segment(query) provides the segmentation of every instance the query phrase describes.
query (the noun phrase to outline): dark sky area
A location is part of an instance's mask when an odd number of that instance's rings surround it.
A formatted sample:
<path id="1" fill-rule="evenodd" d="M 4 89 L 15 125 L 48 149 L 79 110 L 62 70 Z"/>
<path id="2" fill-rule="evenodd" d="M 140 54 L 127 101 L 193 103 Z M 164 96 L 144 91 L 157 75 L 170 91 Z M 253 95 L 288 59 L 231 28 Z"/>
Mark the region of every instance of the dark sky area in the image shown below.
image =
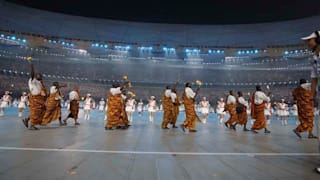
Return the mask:
<path id="1" fill-rule="evenodd" d="M 8 1 L 36 8 L 57 12 L 88 17 L 95 17 L 108 19 L 162 23 L 195 24 L 241 24 L 269 22 L 288 20 L 311 16 L 320 14 L 320 0 L 258 0 L 254 1 L 244 0 L 183 0 L 133 0 L 6 0 Z"/>

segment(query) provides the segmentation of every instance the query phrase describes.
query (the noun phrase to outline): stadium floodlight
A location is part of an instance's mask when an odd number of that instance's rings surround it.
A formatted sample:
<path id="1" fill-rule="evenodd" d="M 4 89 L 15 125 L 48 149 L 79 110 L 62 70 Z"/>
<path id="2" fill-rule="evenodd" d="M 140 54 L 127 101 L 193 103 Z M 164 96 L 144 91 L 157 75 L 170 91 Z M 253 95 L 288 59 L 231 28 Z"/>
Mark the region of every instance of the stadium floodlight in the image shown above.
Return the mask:
<path id="1" fill-rule="evenodd" d="M 65 45 L 65 42 L 63 42 L 60 44 Z"/>
<path id="2" fill-rule="evenodd" d="M 104 48 L 108 48 L 108 44 L 107 46 L 105 43 Z"/>
<path id="3" fill-rule="evenodd" d="M 0 35 L 2 39 L 3 38 L 5 37 L 4 34 L 2 34 Z"/>
<path id="4" fill-rule="evenodd" d="M 167 51 L 167 47 L 163 47 L 163 51 Z"/>
<path id="5" fill-rule="evenodd" d="M 237 53 L 239 55 L 243 54 L 241 53 L 243 52 L 239 50 Z"/>
<path id="6" fill-rule="evenodd" d="M 69 45 L 72 47 L 74 47 L 74 44 L 72 43 Z"/>
<path id="7" fill-rule="evenodd" d="M 208 52 L 210 55 L 212 52 L 212 50 L 209 49 Z"/>
<path id="8" fill-rule="evenodd" d="M 259 51 L 257 49 L 253 52 L 256 54 L 258 54 Z"/>
<path id="9" fill-rule="evenodd" d="M 13 36 L 12 35 L 11 40 L 16 40 L 16 38 L 17 37 Z"/>
<path id="10" fill-rule="evenodd" d="M 217 52 L 219 55 L 221 51 L 219 50 L 217 50 Z"/>
<path id="11" fill-rule="evenodd" d="M 98 47 L 99 47 L 99 43 L 95 43 L 95 46 Z"/>
<path id="12" fill-rule="evenodd" d="M 284 54 L 287 55 L 290 53 L 287 51 L 286 50 Z"/>
<path id="13" fill-rule="evenodd" d="M 26 39 L 23 39 L 22 42 L 25 43 L 27 42 Z"/>

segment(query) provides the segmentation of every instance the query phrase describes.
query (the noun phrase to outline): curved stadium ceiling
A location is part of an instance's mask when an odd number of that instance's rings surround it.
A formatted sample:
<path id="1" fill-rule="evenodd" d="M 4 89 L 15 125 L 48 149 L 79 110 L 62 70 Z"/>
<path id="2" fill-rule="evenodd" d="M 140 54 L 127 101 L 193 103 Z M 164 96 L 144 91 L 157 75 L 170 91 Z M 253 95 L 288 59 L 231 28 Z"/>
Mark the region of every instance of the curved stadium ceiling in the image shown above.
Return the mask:
<path id="1" fill-rule="evenodd" d="M 7 1 L 49 11 L 87 17 L 93 17 L 109 19 L 120 20 L 144 22 L 161 23 L 190 24 L 237 24 L 258 23 L 290 20 L 318 15 L 320 11 L 320 0 L 314 0 L 299 1 L 295 0 L 259 0 L 255 1 L 249 0 L 56 0 L 52 1 L 38 0 L 7 0 Z"/>
<path id="2" fill-rule="evenodd" d="M 19 32 L 31 33 L 43 35 L 98 41 L 109 41 L 133 43 L 140 43 L 144 45 L 155 44 L 164 44 L 170 46 L 184 45 L 185 46 L 230 46 L 234 47 L 251 46 L 257 47 L 265 46 L 294 44 L 301 43 L 300 38 L 308 34 L 313 31 L 320 29 L 320 15 L 303 18 L 306 14 L 295 20 L 281 21 L 281 17 L 277 18 L 278 22 L 266 23 L 245 24 L 223 25 L 198 25 L 176 24 L 154 23 L 132 22 L 75 16 L 58 13 L 50 12 L 10 3 L 4 0 L 0 0 L 0 29 L 5 30 L 11 30 Z M 313 7 L 320 7 L 319 0 L 312 4 L 308 1 L 304 1 L 311 7 L 310 13 Z M 123 11 L 119 11 L 118 14 L 125 12 L 130 6 L 121 1 L 123 5 Z M 115 5 L 109 5 L 105 8 L 105 12 L 116 7 L 118 1 L 115 1 Z M 76 2 L 72 0 L 65 1 L 59 0 L 55 0 L 58 2 L 74 2 L 74 9 L 77 10 Z M 88 10 L 93 1 L 87 1 Z M 237 4 L 230 5 L 230 9 L 236 8 Z M 290 6 L 285 7 L 282 5 L 283 11 L 290 8 Z M 225 10 L 223 18 L 231 10 Z M 190 12 L 194 17 L 198 17 L 197 13 Z M 250 13 L 252 17 L 260 15 L 258 14 Z M 301 9 L 305 6 L 300 1 Z M 262 5 L 268 1 L 261 0 Z M 237 16 L 246 17 L 244 13 Z M 26 3 L 33 0 L 25 0 Z M 138 15 L 139 9 L 135 9 Z M 51 1 L 46 2 L 49 6 Z M 232 4 L 233 1 L 227 1 Z M 268 2 L 276 2 L 269 0 Z M 83 1 L 76 1 L 80 3 Z"/>

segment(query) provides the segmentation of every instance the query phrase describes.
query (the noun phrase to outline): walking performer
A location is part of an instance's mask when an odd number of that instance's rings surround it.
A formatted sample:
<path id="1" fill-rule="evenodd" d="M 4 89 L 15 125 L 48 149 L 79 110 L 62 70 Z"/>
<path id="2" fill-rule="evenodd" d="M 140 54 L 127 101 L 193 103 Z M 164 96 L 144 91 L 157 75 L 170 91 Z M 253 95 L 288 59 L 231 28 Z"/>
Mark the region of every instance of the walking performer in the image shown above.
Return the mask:
<path id="1" fill-rule="evenodd" d="M 101 113 L 102 112 L 105 110 L 105 103 L 106 105 L 104 98 L 101 98 L 100 102 L 99 100 L 99 105 L 98 109 Z"/>
<path id="2" fill-rule="evenodd" d="M 69 99 L 70 103 L 69 108 L 69 113 L 67 117 L 63 120 L 64 125 L 67 125 L 67 121 L 69 118 L 73 118 L 76 126 L 81 124 L 78 122 L 79 104 L 80 97 L 79 93 L 79 89 L 76 85 L 71 92 L 69 94 Z"/>
<path id="3" fill-rule="evenodd" d="M 272 106 L 271 102 L 265 102 L 265 107 L 264 112 L 266 119 L 266 121 L 267 125 L 271 124 L 271 119 L 272 111 L 271 107 L 272 109 L 271 104 Z M 268 93 L 268 97 L 270 98 L 270 93 Z"/>
<path id="4" fill-rule="evenodd" d="M 66 84 L 60 86 L 58 82 L 53 82 L 53 83 L 50 89 L 50 94 L 46 102 L 46 110 L 42 120 L 41 126 L 42 125 L 46 126 L 47 124 L 52 122 L 58 119 L 60 125 L 64 125 L 63 124 L 61 117 L 61 98 L 62 100 L 61 89 L 63 87 L 68 87 L 68 85 Z"/>
<path id="5" fill-rule="evenodd" d="M 238 91 L 238 97 L 236 101 L 236 106 L 237 120 L 235 124 L 234 125 L 234 129 L 236 129 L 236 125 L 239 124 L 239 125 L 243 125 L 243 131 L 249 131 L 249 129 L 247 129 L 247 125 L 248 117 L 247 113 L 248 103 L 243 97 L 243 93 L 240 91 Z"/>
<path id="6" fill-rule="evenodd" d="M 9 91 L 5 91 L 5 93 L 2 98 L 2 100 L 0 106 L 1 110 L 0 112 L 0 116 L 4 116 L 5 108 L 7 108 L 9 105 L 12 98 L 11 99 L 10 93 Z"/>
<path id="7" fill-rule="evenodd" d="M 312 97 L 311 84 L 307 83 L 305 79 L 301 79 L 300 82 L 300 86 L 299 86 L 293 90 L 292 95 L 294 99 L 297 103 L 298 109 L 298 116 L 300 123 L 293 131 L 300 139 L 301 137 L 300 133 L 307 131 L 309 132 L 308 138 L 311 139 L 318 138 L 311 132 L 313 131 L 314 119 L 314 107 Z"/>
<path id="8" fill-rule="evenodd" d="M 20 101 L 18 105 L 18 110 L 19 114 L 18 112 L 18 117 L 22 117 L 24 111 L 26 107 L 26 105 L 28 101 L 28 96 L 26 92 L 23 92 L 21 98 L 20 96 Z"/>
<path id="9" fill-rule="evenodd" d="M 46 89 L 42 80 L 42 74 L 38 73 L 35 73 L 33 62 L 32 64 L 29 60 L 31 68 L 31 72 L 30 74 L 31 76 L 28 82 L 28 84 L 30 92 L 29 99 L 30 113 L 29 117 L 22 120 L 22 121 L 27 128 L 29 127 L 28 122 L 31 121 L 30 131 L 31 130 L 37 130 L 39 129 L 35 126 L 41 124 L 42 120 L 46 110 L 45 104 L 47 97 L 47 93 Z"/>
<path id="10" fill-rule="evenodd" d="M 135 112 L 135 108 L 136 102 L 132 95 L 130 95 L 130 97 L 126 102 L 126 108 L 125 108 L 127 113 L 128 119 L 130 122 L 131 125 L 133 121 L 133 113 Z"/>
<path id="11" fill-rule="evenodd" d="M 264 112 L 265 102 L 270 102 L 270 98 L 262 91 L 261 86 L 257 85 L 256 87 L 256 91 L 253 93 L 251 103 L 252 101 L 251 108 L 251 115 L 252 119 L 255 119 L 253 126 L 251 127 L 251 131 L 255 133 L 258 133 L 257 130 L 265 129 L 264 130 L 265 133 L 270 133 L 266 126 L 266 121 Z"/>
<path id="12" fill-rule="evenodd" d="M 173 115 L 171 123 L 172 124 L 172 128 L 179 128 L 176 125 L 176 124 L 178 118 L 179 112 L 179 108 L 181 103 L 179 99 L 179 96 L 178 96 L 176 87 L 174 87 L 171 91 L 171 99 L 173 104 L 172 109 L 173 107 L 172 111 Z"/>
<path id="13" fill-rule="evenodd" d="M 91 98 L 91 94 L 88 93 L 85 100 L 84 101 L 84 119 L 86 120 L 90 120 L 90 115 L 91 111 L 93 108 L 93 102 L 94 104 L 92 97 Z"/>
<path id="14" fill-rule="evenodd" d="M 225 110 L 228 111 L 228 112 L 230 116 L 228 120 L 228 121 L 225 122 L 225 125 L 227 128 L 229 124 L 230 128 L 230 129 L 234 129 L 235 131 L 235 128 L 234 124 L 237 120 L 236 107 L 236 99 L 233 95 L 233 91 L 231 90 L 230 89 L 229 94 L 227 97 L 227 101 L 226 105 Z"/>
<path id="15" fill-rule="evenodd" d="M 209 101 L 207 101 L 206 97 L 203 97 L 202 101 L 200 103 L 201 111 L 203 115 L 203 120 L 201 121 L 205 124 L 207 121 L 209 110 L 210 106 Z"/>
<path id="16" fill-rule="evenodd" d="M 279 115 L 281 123 L 282 126 L 286 126 L 288 124 L 287 122 L 289 114 L 288 109 L 288 105 L 286 104 L 284 99 L 281 99 L 281 101 L 278 105 L 279 110 L 277 111 L 279 111 Z"/>
<path id="17" fill-rule="evenodd" d="M 140 100 L 137 107 L 138 115 L 141 116 L 142 114 L 143 108 L 143 104 L 144 106 L 142 99 L 140 99 Z"/>
<path id="18" fill-rule="evenodd" d="M 164 92 L 162 96 L 163 113 L 162 129 L 170 129 L 166 126 L 172 121 L 173 117 L 173 113 L 172 112 L 173 108 L 173 104 L 171 98 L 171 90 L 170 86 L 167 86 L 165 91 Z"/>
<path id="19" fill-rule="evenodd" d="M 296 103 L 294 104 L 293 105 L 291 111 L 292 115 L 294 116 L 296 123 L 296 125 L 299 125 L 300 123 L 298 117 L 298 108 Z"/>
<path id="20" fill-rule="evenodd" d="M 219 124 L 222 124 L 224 119 L 225 113 L 226 115 L 225 110 L 225 103 L 223 98 L 219 98 L 221 99 L 217 102 L 216 114 L 217 113 L 219 121 Z"/>
<path id="21" fill-rule="evenodd" d="M 154 115 L 156 111 L 156 103 L 155 96 L 151 96 L 149 100 L 148 107 L 149 117 L 149 121 L 153 123 L 154 119 Z"/>
<path id="22" fill-rule="evenodd" d="M 113 130 L 113 127 L 119 127 L 122 129 L 127 129 L 123 121 L 123 111 L 125 114 L 123 98 L 122 95 L 124 88 L 128 87 L 128 83 L 126 83 L 121 86 L 119 85 L 121 84 L 113 84 L 109 91 L 108 97 L 108 101 L 107 120 L 105 127 L 106 130 Z"/>
<path id="23" fill-rule="evenodd" d="M 199 86 L 195 92 L 192 90 L 192 86 L 190 82 L 187 82 L 184 90 L 182 96 L 184 107 L 185 107 L 186 119 L 183 124 L 180 125 L 183 131 L 185 132 L 185 129 L 188 129 L 190 133 L 191 132 L 197 132 L 196 127 L 196 122 L 198 122 L 202 123 L 200 119 L 197 115 L 195 111 L 195 99 L 198 93 L 199 93 L 200 88 Z"/>

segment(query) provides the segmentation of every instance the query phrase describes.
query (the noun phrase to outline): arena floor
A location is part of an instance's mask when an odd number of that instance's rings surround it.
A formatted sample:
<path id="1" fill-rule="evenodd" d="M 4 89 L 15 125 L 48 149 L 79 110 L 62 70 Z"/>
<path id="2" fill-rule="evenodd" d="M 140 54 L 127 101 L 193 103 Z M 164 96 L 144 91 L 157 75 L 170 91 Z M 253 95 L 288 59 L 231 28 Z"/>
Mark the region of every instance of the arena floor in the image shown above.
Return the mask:
<path id="1" fill-rule="evenodd" d="M 31 131 L 25 128 L 17 114 L 17 109 L 11 108 L 6 110 L 6 117 L 0 117 L 0 180 L 31 179 L 92 179 L 110 179 L 115 180 L 119 179 L 146 180 L 156 179 L 163 180 L 176 179 L 239 179 L 247 180 L 264 179 L 268 180 L 273 179 L 313 179 L 318 180 L 320 176 L 312 170 L 320 164 L 319 144 L 317 140 L 310 140 L 306 138 L 307 134 L 303 134 L 304 138 L 300 141 L 292 131 L 296 124 L 292 118 L 287 126 L 281 126 L 277 120 L 273 120 L 270 126 L 271 134 L 243 132 L 239 126 L 237 131 L 230 130 L 218 124 L 217 117 L 211 113 L 207 124 L 198 124 L 198 133 L 183 133 L 181 129 L 161 130 L 162 113 L 157 113 L 154 124 L 149 123 L 147 113 L 140 117 L 135 113 L 134 118 L 134 124 L 127 130 L 104 131 L 104 112 L 93 111 L 90 121 L 84 121 L 82 112 L 80 112 L 80 127 L 74 127 L 71 118 L 67 127 L 59 127 L 57 121 L 46 127 L 42 127 L 40 131 Z M 179 115 L 179 124 L 184 120 L 184 112 Z"/>

